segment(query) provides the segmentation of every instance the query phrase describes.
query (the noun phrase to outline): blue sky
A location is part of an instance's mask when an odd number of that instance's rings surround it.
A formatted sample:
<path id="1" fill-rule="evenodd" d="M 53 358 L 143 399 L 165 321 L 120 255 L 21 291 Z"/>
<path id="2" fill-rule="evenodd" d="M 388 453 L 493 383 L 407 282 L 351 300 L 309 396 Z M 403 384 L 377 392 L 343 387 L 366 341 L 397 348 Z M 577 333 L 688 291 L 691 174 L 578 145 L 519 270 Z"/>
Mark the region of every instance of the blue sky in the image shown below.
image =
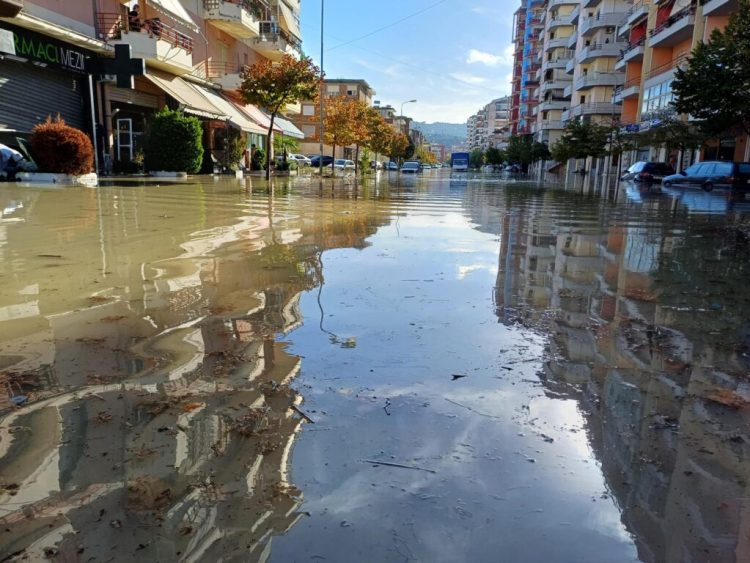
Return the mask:
<path id="1" fill-rule="evenodd" d="M 365 2 L 361 0 L 325 0 L 325 71 L 328 78 L 363 78 L 377 91 L 375 99 L 400 109 L 401 102 L 416 98 L 418 102 L 404 106 L 404 114 L 421 121 L 442 121 L 461 123 L 492 99 L 509 93 L 512 64 L 511 30 L 513 13 L 521 3 L 515 0 L 384 0 L 377 2 Z M 304 50 L 318 65 L 320 61 L 320 0 L 303 0 L 301 20 Z M 342 44 L 362 37 L 386 26 L 391 26 L 347 45 Z M 415 13 L 414 17 L 397 22 Z"/>

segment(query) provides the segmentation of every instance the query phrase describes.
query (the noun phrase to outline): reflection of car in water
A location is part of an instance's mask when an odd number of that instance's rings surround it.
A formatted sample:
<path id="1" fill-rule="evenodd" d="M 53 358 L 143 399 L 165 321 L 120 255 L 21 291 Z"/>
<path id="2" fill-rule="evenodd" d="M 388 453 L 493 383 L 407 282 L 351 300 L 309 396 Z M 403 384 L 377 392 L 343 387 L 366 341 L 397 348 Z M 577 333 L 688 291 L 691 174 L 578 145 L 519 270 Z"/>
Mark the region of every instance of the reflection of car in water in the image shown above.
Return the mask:
<path id="1" fill-rule="evenodd" d="M 468 181 L 465 176 L 462 174 L 458 176 L 451 176 L 449 186 L 450 191 L 457 191 L 466 189 L 468 185 Z"/>
<path id="2" fill-rule="evenodd" d="M 750 214 L 750 201 L 745 193 L 739 192 L 706 192 L 702 190 L 684 190 L 667 187 L 663 187 L 661 192 L 675 199 L 687 208 L 690 213 L 707 214 L 720 214 L 732 211 L 746 213 Z"/>

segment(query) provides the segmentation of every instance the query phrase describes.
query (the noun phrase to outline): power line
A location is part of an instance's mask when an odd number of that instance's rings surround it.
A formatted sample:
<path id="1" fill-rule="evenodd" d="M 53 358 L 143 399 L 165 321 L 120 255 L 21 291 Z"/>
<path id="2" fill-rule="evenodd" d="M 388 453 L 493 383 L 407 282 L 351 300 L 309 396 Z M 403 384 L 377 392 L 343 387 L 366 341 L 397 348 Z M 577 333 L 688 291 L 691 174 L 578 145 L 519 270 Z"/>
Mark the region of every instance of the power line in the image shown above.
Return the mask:
<path id="1" fill-rule="evenodd" d="M 422 14 L 439 5 L 449 1 L 447 0 L 440 0 L 422 9 L 407 15 L 400 19 L 391 23 L 374 30 L 366 34 L 331 47 L 327 49 L 328 52 L 372 36 L 380 32 L 395 26 L 407 20 Z"/>

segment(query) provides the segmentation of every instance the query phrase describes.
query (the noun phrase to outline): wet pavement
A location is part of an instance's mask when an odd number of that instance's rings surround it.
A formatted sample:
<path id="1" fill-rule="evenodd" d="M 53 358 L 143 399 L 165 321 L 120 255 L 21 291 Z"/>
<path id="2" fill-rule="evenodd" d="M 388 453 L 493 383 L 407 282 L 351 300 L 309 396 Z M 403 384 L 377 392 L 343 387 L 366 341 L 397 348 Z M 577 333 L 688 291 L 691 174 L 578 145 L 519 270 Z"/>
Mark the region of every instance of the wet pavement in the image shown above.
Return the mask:
<path id="1" fill-rule="evenodd" d="M 592 561 L 714 562 L 750 560 L 748 413 L 750 202 L 714 192 L 643 189 L 630 185 L 598 194 L 489 176 L 451 177 L 447 171 L 432 171 L 419 178 L 319 184 L 308 177 L 275 182 L 199 179 L 179 184 L 122 182 L 95 189 L 0 186 L 0 376 L 5 392 L 0 405 L 0 556 L 13 560 L 104 561 Z"/>

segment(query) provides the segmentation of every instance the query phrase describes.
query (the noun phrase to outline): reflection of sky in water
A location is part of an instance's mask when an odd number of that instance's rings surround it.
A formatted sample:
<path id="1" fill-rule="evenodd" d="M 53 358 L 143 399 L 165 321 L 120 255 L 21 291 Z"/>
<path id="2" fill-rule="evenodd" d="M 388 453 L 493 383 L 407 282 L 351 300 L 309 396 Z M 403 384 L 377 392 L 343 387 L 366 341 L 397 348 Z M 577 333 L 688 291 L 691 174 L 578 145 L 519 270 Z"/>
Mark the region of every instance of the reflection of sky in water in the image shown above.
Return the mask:
<path id="1" fill-rule="evenodd" d="M 450 211 L 444 216 L 430 209 L 429 214 L 416 211 L 371 238 L 372 246 L 362 251 L 340 250 L 324 254 L 326 282 L 321 295 L 324 328 L 342 337 L 357 337 L 356 349 L 336 347 L 319 329 L 320 315 L 315 292 L 304 295 L 300 303 L 306 324 L 288 336 L 292 352 L 304 356 L 301 378 L 308 408 L 317 422 L 308 427 L 295 447 L 292 476 L 306 496 L 303 509 L 311 513 L 284 537 L 274 539 L 273 561 L 304 561 L 300 553 L 324 557 L 329 561 L 499 561 L 632 561 L 636 553 L 593 457 L 576 402 L 545 397 L 536 375 L 541 368 L 542 338 L 497 322 L 492 298 L 497 272 L 499 243 L 496 235 L 478 233 L 467 219 Z M 374 466 L 364 460 L 389 461 L 427 470 Z M 467 377 L 452 381 L 453 373 Z"/>

